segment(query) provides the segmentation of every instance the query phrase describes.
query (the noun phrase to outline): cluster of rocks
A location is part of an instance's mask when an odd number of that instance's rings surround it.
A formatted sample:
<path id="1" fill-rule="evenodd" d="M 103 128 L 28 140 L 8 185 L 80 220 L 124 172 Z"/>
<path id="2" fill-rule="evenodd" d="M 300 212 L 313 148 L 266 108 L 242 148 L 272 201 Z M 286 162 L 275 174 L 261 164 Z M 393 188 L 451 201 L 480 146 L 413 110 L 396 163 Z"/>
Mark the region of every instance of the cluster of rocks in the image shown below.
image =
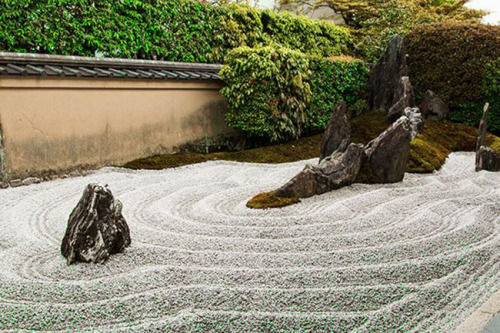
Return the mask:
<path id="1" fill-rule="evenodd" d="M 497 152 L 490 148 L 485 146 L 486 141 L 487 129 L 487 120 L 489 109 L 489 105 L 490 104 L 486 103 L 480 123 L 479 128 L 479 133 L 478 138 L 476 144 L 476 153 L 475 170 L 478 171 L 482 170 L 493 171 L 500 171 L 500 156 Z"/>
<path id="2" fill-rule="evenodd" d="M 364 146 L 358 143 L 350 143 L 350 124 L 347 118 L 345 102 L 340 102 L 336 108 L 333 116 L 329 123 L 322 140 L 319 165 L 308 165 L 297 175 L 284 185 L 274 192 L 277 197 L 293 197 L 304 198 L 323 193 L 349 185 L 356 181 L 361 171 L 366 182 L 375 183 L 394 183 L 403 179 L 409 155 L 412 135 L 411 113 L 410 117 L 403 115 L 377 137 Z"/>
<path id="3" fill-rule="evenodd" d="M 406 58 L 406 50 L 402 38 L 397 34 L 391 41 L 389 46 L 385 53 L 371 71 L 370 76 L 370 84 L 369 105 L 372 110 L 380 110 L 387 111 L 387 120 L 392 123 L 404 115 L 413 114 L 411 121 L 415 130 L 414 134 L 423 130 L 423 119 L 432 119 L 443 120 L 447 117 L 449 110 L 447 104 L 438 96 L 430 90 L 426 91 L 419 106 L 416 105 L 414 90 L 409 77 L 409 69 Z"/>
<path id="4" fill-rule="evenodd" d="M 108 259 L 110 255 L 121 252 L 130 245 L 131 241 L 129 228 L 122 214 L 122 203 L 118 200 L 114 199 L 112 192 L 106 185 L 94 184 L 88 184 L 79 202 L 70 215 L 66 231 L 61 246 L 62 255 L 66 258 L 68 265 L 78 261 L 83 262 L 102 263 Z"/>

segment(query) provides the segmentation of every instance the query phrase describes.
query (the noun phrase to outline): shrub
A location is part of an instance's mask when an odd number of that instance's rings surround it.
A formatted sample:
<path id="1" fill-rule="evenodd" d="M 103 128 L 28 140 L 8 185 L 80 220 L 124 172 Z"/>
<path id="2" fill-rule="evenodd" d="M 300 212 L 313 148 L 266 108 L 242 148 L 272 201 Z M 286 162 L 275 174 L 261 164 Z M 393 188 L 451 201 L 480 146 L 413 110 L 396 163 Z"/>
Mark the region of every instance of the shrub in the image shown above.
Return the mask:
<path id="1" fill-rule="evenodd" d="M 406 38 L 407 51 L 409 55 L 410 76 L 418 94 L 422 94 L 430 88 L 450 104 L 450 119 L 476 126 L 480 118 L 484 102 L 489 99 L 492 106 L 490 122 L 490 130 L 498 131 L 500 127 L 500 108 L 498 104 L 499 89 L 498 80 L 499 67 L 498 56 L 500 52 L 500 26 L 456 24 L 423 25 L 413 30 Z"/>
<path id="2" fill-rule="evenodd" d="M 230 51 L 228 65 L 224 66 L 220 73 L 227 85 L 220 91 L 227 99 L 231 110 L 226 115 L 226 120 L 229 126 L 239 129 L 248 137 L 266 139 L 272 142 L 283 141 L 299 137 L 302 132 L 302 125 L 305 119 L 305 108 L 311 97 L 310 85 L 306 82 L 310 74 L 309 67 L 309 60 L 303 53 L 282 48 L 264 47 L 252 49 L 247 47 L 243 47 Z"/>
<path id="3" fill-rule="evenodd" d="M 227 86 L 220 91 L 229 101 L 230 111 L 226 115 L 227 124 L 240 130 L 248 137 L 273 142 L 285 141 L 298 138 L 305 132 L 309 133 L 321 131 L 325 128 L 335 104 L 341 99 L 354 103 L 362 96 L 367 70 L 363 62 L 350 58 L 338 58 L 328 59 L 310 56 L 300 52 L 277 47 L 245 48 L 234 49 L 227 57 L 228 64 L 223 67 L 221 75 Z"/>
<path id="4" fill-rule="evenodd" d="M 86 0 L 2 0 L 0 20 L 0 50 L 6 51 L 88 56 L 93 56 L 98 53 L 114 57 L 193 62 L 222 62 L 226 53 L 233 48 L 241 46 L 253 47 L 278 43 L 286 47 L 295 48 L 307 53 L 325 55 L 341 54 L 351 46 L 351 37 L 347 29 L 330 24 L 287 14 L 277 14 L 248 7 L 234 5 L 223 7 L 208 5 L 192 0 L 104 0 L 100 1 Z"/>

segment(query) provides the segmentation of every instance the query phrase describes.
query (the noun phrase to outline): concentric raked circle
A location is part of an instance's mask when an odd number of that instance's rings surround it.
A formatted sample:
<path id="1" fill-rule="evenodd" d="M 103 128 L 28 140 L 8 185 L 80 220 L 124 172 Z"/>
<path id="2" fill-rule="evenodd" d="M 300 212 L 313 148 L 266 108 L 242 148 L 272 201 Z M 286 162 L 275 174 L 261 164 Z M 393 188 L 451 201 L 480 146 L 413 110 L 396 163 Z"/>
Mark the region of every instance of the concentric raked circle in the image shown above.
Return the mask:
<path id="1" fill-rule="evenodd" d="M 86 177 L 67 179 L 0 191 L 0 330 L 86 331 L 245 332 L 327 332 L 450 331 L 500 286 L 500 173 L 473 172 L 474 155 L 469 153 L 456 153 L 451 156 L 442 170 L 432 175 L 407 175 L 402 183 L 386 185 L 356 185 L 304 200 L 299 204 L 281 209 L 251 210 L 244 205 L 254 194 L 278 187 L 303 168 L 306 161 L 277 165 L 211 162 L 161 171 L 132 171 L 121 169 L 104 169 Z M 70 214 L 87 183 L 107 183 L 124 205 L 123 213 L 130 227 L 133 245 L 124 253 L 115 255 L 104 265 L 80 264 L 67 266 L 58 249 Z"/>

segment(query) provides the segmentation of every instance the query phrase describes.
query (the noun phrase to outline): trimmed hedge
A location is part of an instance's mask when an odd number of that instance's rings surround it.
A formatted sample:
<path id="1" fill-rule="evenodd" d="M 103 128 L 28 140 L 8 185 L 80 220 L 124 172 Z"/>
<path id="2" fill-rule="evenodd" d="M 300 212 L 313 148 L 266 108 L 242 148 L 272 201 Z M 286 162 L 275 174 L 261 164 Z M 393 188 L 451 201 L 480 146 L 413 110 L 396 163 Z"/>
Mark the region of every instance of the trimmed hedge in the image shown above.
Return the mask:
<path id="1" fill-rule="evenodd" d="M 254 49 L 246 47 L 238 48 L 230 52 L 227 58 L 228 62 L 223 68 L 220 74 L 227 85 L 220 91 L 229 101 L 230 110 L 226 115 L 227 125 L 241 130 L 246 137 L 257 141 L 280 142 L 298 138 L 304 133 L 312 133 L 324 130 L 336 102 L 343 99 L 352 104 L 362 97 L 367 77 L 367 68 L 362 61 L 350 58 L 341 58 L 331 59 L 309 56 L 303 53 L 284 48 L 268 46 Z"/>
<path id="2" fill-rule="evenodd" d="M 268 10 L 262 11 L 250 7 L 233 5 L 224 7 L 208 5 L 192 0 L 105 0 L 99 1 L 85 0 L 2 0 L 0 20 L 0 50 L 5 51 L 90 56 L 100 53 L 110 57 L 150 59 L 191 62 L 223 62 L 225 54 L 232 48 L 243 46 L 260 46 L 275 43 L 307 53 L 325 56 L 338 55 L 346 52 L 352 47 L 351 36 L 347 29 L 328 23 L 288 14 L 276 14 Z"/>
<path id="3" fill-rule="evenodd" d="M 498 72 L 500 67 L 498 60 L 500 53 L 500 26 L 480 25 L 475 25 L 459 23 L 449 24 L 420 25 L 405 37 L 411 79 L 419 95 L 423 94 L 427 89 L 431 89 L 449 103 L 451 112 L 450 119 L 471 125 L 477 126 L 481 115 L 484 102 L 489 101 L 492 106 L 490 114 L 489 127 L 491 131 L 500 132 L 500 116 Z"/>

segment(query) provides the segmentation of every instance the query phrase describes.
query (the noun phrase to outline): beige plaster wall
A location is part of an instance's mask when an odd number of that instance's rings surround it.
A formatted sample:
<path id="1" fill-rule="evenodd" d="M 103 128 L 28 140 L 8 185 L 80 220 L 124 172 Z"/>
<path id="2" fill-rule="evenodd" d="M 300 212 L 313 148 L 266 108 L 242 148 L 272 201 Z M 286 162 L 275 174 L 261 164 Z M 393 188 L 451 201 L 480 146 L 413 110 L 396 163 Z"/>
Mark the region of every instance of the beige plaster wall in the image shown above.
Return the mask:
<path id="1" fill-rule="evenodd" d="M 15 78 L 1 77 L 0 82 L 0 121 L 5 159 L 4 166 L 8 178 L 29 176 L 52 170 L 66 170 L 78 167 L 94 167 L 117 164 L 158 153 L 172 152 L 176 147 L 189 142 L 231 132 L 224 123 L 225 101 L 218 91 L 221 85 L 215 82 L 191 81 L 152 81 L 87 79 Z"/>

